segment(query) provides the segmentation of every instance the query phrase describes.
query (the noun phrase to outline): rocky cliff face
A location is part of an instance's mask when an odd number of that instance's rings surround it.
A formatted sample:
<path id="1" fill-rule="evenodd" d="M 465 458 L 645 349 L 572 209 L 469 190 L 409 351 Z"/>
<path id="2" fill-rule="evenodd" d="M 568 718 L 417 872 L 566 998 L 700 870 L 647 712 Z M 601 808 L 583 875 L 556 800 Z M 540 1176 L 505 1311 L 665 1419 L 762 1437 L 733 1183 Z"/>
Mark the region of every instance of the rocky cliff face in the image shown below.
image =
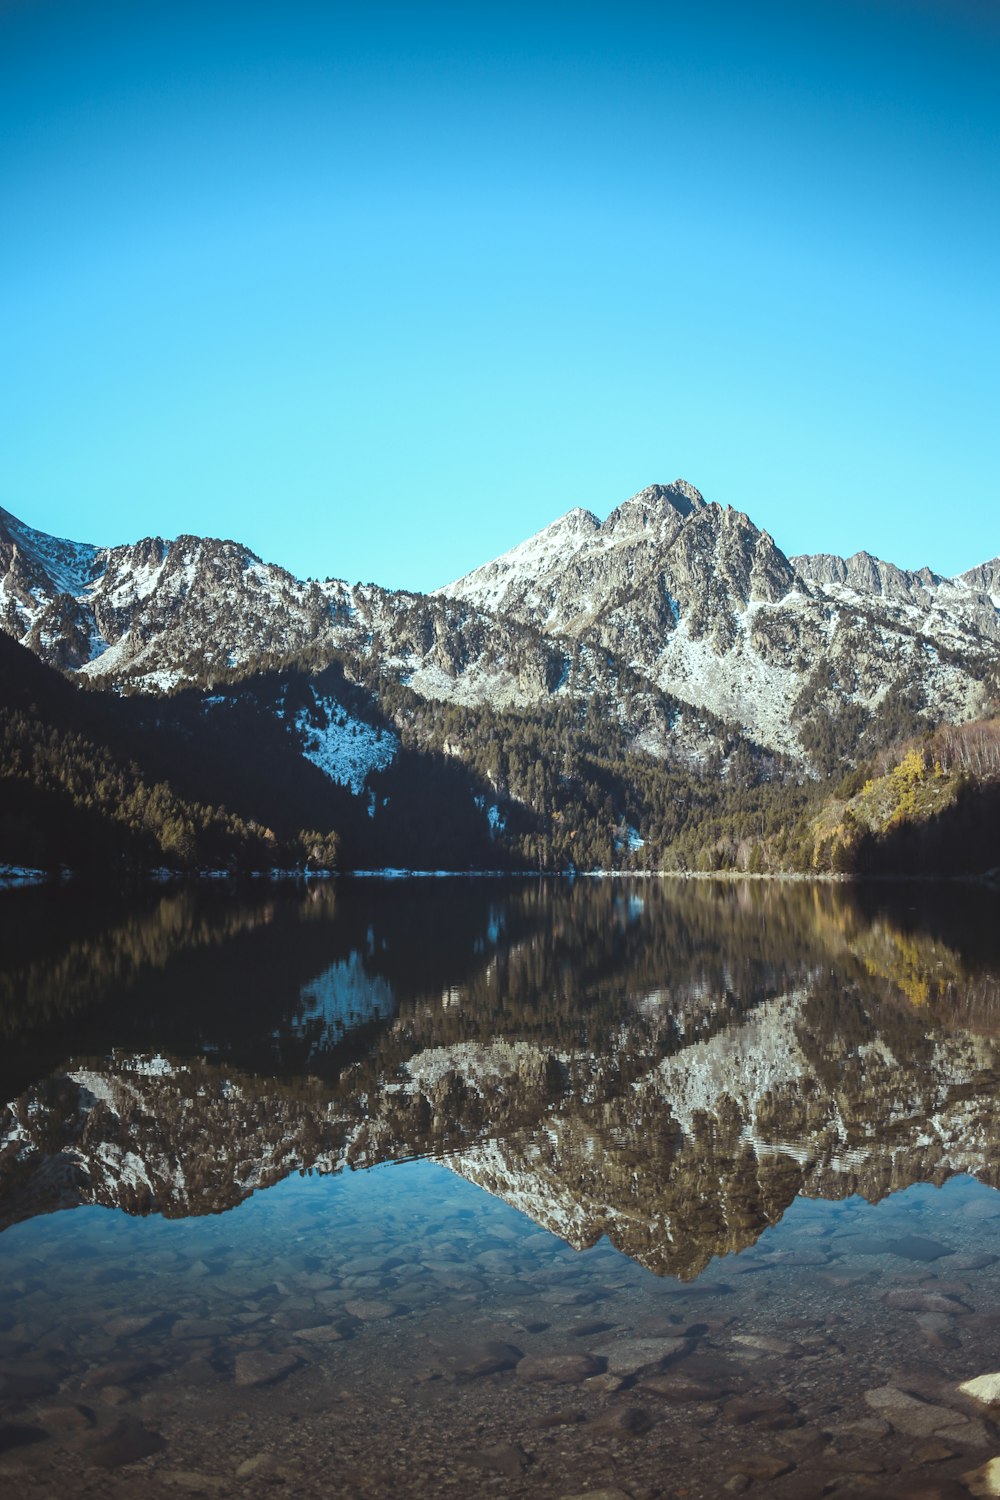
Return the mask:
<path id="1" fill-rule="evenodd" d="M 898 627 L 912 629 L 960 649 L 977 640 L 1000 642 L 1000 559 L 994 559 L 949 580 L 926 568 L 909 572 L 861 551 L 848 559 L 825 554 L 795 557 L 791 560 L 802 577 L 819 586 L 824 592 L 842 603 L 869 608 L 874 601 Z"/>
<path id="2" fill-rule="evenodd" d="M 759 743 L 806 762 L 803 719 L 818 711 L 870 719 L 900 691 L 935 717 L 965 719 L 983 712 L 991 696 L 1000 628 L 1000 562 L 989 563 L 954 580 L 901 570 L 868 556 L 788 558 L 744 513 L 706 501 L 693 486 L 678 480 L 646 488 L 613 510 L 603 523 L 587 510 L 574 510 L 510 552 L 428 597 L 327 580 L 300 581 L 234 542 L 184 536 L 170 542 L 154 537 L 128 547 L 99 548 L 47 537 L 0 511 L 0 627 L 53 664 L 117 686 L 127 682 L 151 690 L 307 650 L 320 662 L 339 652 L 361 672 L 405 682 L 426 700 L 522 709 L 601 694 L 629 724 L 639 748 L 664 756 L 677 745 L 699 755 L 697 716 L 707 711 Z M 664 712 L 664 696 L 681 704 L 679 724 Z"/>

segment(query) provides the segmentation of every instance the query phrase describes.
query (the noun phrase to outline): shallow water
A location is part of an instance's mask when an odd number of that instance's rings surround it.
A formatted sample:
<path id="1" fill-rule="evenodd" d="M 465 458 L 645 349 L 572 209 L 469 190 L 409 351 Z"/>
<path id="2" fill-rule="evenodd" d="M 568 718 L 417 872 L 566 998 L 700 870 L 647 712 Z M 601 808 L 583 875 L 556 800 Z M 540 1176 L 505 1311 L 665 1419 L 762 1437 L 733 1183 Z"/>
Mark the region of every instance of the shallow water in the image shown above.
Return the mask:
<path id="1" fill-rule="evenodd" d="M 74 892 L 18 893 L 5 902 L 0 1004 L 7 1108 L 0 1151 L 0 1484 L 5 1495 L 415 1495 L 666 1496 L 969 1493 L 961 1479 L 1000 1451 L 990 1412 L 957 1393 L 957 1383 L 1000 1366 L 1000 1095 L 1000 954 L 994 955 L 995 901 L 978 891 L 606 882 L 582 885 L 456 882 L 253 896 L 187 893 L 87 906 Z"/>

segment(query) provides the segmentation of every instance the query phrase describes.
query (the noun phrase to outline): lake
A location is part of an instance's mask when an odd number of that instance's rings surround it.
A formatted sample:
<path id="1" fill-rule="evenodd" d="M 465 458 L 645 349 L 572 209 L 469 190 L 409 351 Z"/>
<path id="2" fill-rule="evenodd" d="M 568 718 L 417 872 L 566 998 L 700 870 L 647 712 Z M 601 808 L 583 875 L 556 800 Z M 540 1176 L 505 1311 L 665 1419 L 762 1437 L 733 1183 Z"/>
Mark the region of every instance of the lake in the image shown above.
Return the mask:
<path id="1" fill-rule="evenodd" d="M 5 1497 L 398 1496 L 666 1497 L 872 1495 L 945 1497 L 984 1492 L 970 1476 L 1000 1452 L 995 1410 L 957 1388 L 1000 1362 L 1000 897 L 974 886 L 451 878 L 240 888 L 164 888 L 117 899 L 72 885 L 0 896 L 0 1489 Z"/>

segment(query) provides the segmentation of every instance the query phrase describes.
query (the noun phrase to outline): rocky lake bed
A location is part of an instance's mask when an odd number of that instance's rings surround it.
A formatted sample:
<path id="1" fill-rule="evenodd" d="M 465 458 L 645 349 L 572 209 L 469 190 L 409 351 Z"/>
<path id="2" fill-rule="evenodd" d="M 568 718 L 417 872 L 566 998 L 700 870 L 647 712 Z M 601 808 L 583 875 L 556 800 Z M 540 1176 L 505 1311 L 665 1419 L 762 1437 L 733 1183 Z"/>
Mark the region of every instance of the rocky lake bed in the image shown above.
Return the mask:
<path id="1" fill-rule="evenodd" d="M 0 1481 L 11 1495 L 253 1495 L 281 1491 L 309 1495 L 449 1494 L 654 1496 L 880 1494 L 942 1496 L 994 1492 L 966 1487 L 1000 1445 L 995 1408 L 961 1392 L 960 1383 L 994 1369 L 1000 1321 L 1000 1198 L 966 1179 L 943 1190 L 913 1188 L 881 1205 L 802 1203 L 752 1248 L 713 1265 L 693 1284 L 655 1278 L 604 1243 L 581 1255 L 438 1165 L 418 1163 L 343 1180 L 298 1179 L 220 1220 L 178 1225 L 134 1223 L 123 1245 L 100 1209 L 87 1210 L 81 1225 L 41 1220 L 36 1233 L 12 1230 L 0 1336 Z"/>
<path id="2" fill-rule="evenodd" d="M 1000 1198 L 996 1190 L 998 966 L 959 929 L 920 927 L 913 891 L 867 910 L 847 887 L 606 881 L 568 888 L 400 882 L 259 895 L 238 907 L 226 893 L 164 893 L 41 961 L 35 947 L 0 975 L 9 1036 L 0 1163 L 0 1490 L 12 1499 L 297 1495 L 351 1500 L 472 1494 L 568 1500 L 708 1500 L 720 1495 L 958 1497 L 1000 1493 Z M 71 910 L 72 893 L 18 893 L 25 918 Z M 453 931 L 428 967 L 419 943 L 436 915 Z M 24 1025 L 23 1007 L 56 996 L 62 1020 Z"/>

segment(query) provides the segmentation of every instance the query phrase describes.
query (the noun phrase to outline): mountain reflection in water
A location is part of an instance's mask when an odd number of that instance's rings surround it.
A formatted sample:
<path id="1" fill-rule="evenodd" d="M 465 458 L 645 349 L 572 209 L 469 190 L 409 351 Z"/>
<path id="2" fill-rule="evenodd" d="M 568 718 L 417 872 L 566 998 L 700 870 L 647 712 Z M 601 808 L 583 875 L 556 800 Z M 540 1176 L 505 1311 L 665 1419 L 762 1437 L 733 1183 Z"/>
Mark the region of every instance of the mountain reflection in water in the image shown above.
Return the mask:
<path id="1" fill-rule="evenodd" d="M 436 1158 L 580 1249 L 602 1238 L 656 1274 L 693 1278 L 715 1257 L 749 1247 L 798 1197 L 879 1199 L 900 1188 L 967 1173 L 994 1187 L 1000 1179 L 1000 943 L 994 940 L 996 897 L 976 889 L 687 881 L 447 882 L 355 882 L 249 895 L 185 890 L 118 904 L 85 900 L 72 890 L 15 893 L 4 900 L 0 1008 L 5 1108 L 0 1116 L 0 1224 L 86 1203 L 175 1218 L 220 1212 L 299 1170 L 335 1173 L 418 1156 Z"/>

